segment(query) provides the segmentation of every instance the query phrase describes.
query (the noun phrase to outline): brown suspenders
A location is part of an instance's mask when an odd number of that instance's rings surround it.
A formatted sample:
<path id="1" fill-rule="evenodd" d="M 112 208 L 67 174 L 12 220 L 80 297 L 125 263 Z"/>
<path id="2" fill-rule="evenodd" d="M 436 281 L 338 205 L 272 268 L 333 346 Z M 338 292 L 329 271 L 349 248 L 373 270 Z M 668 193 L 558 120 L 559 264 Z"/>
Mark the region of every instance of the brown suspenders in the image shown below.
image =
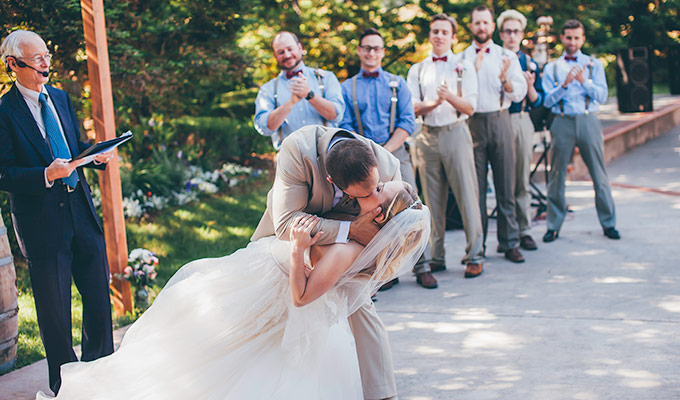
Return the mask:
<path id="1" fill-rule="evenodd" d="M 390 103 L 389 132 L 390 137 L 395 129 L 394 125 L 396 117 L 396 109 L 398 100 L 397 93 L 398 82 L 395 76 L 390 74 L 390 85 L 392 92 Z M 363 130 L 363 125 L 360 112 L 358 105 L 356 80 L 358 75 L 355 75 L 352 79 L 352 101 L 355 117 L 357 121 L 357 127 L 359 135 L 365 136 Z"/>
<path id="2" fill-rule="evenodd" d="M 588 66 L 589 72 L 589 80 L 592 80 L 593 68 L 593 62 L 594 56 L 590 55 L 590 62 Z M 586 93 L 585 98 L 585 115 L 589 115 L 589 110 L 588 110 L 590 102 L 591 101 L 590 97 Z M 557 62 L 555 61 L 553 65 L 554 69 L 554 79 L 555 87 L 559 86 L 559 82 L 557 78 Z M 559 103 L 560 107 L 561 116 L 564 116 L 564 100 L 560 99 Z"/>

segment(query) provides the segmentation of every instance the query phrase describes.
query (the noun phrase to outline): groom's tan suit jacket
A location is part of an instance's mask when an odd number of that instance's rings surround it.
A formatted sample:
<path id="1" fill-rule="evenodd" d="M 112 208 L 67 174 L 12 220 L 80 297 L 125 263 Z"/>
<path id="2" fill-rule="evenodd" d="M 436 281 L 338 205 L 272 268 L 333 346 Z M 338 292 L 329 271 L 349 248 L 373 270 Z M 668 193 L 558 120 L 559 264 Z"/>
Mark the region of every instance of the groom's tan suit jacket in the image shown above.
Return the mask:
<path id="1" fill-rule="evenodd" d="M 333 244 L 342 221 L 329 218 L 323 218 L 324 214 L 344 215 L 350 218 L 359 214 L 360 210 L 357 202 L 344 195 L 337 205 L 333 207 L 335 192 L 333 184 L 328 182 L 325 164 L 327 151 L 332 138 L 337 134 L 351 137 L 364 142 L 370 146 L 377 158 L 380 181 L 401 180 L 400 163 L 392 154 L 376 143 L 361 136 L 336 128 L 329 128 L 322 126 L 306 126 L 289 135 L 283 142 L 278 155 L 275 182 L 267 197 L 267 208 L 251 240 L 255 240 L 267 236 L 275 235 L 282 240 L 289 240 L 290 228 L 298 215 L 313 214 L 322 217 L 319 226 L 324 233 L 318 244 Z M 349 317 L 349 323 L 355 339 L 365 400 L 393 398 L 397 393 L 393 370 L 392 356 L 387 333 L 383 324 L 376 312 L 372 301 L 368 300 L 362 307 Z"/>
<path id="2" fill-rule="evenodd" d="M 381 182 L 401 180 L 400 163 L 392 154 L 376 143 L 361 136 L 338 128 L 330 128 L 318 125 L 302 127 L 290 135 L 283 141 L 277 159 L 276 175 L 274 184 L 267 197 L 267 208 L 251 239 L 253 241 L 266 236 L 276 235 L 280 240 L 289 240 L 290 228 L 298 215 L 312 214 L 322 216 L 318 228 L 326 233 L 320 238 L 318 244 L 333 244 L 342 221 L 323 217 L 323 215 L 331 211 L 335 214 L 345 214 L 349 217 L 358 215 L 360 210 L 356 201 L 349 199 L 345 194 L 336 207 L 332 207 L 335 194 L 334 185 L 327 180 L 328 175 L 325 164 L 327 150 L 332 138 L 338 133 L 364 142 L 371 147 L 377 159 L 380 178 Z"/>

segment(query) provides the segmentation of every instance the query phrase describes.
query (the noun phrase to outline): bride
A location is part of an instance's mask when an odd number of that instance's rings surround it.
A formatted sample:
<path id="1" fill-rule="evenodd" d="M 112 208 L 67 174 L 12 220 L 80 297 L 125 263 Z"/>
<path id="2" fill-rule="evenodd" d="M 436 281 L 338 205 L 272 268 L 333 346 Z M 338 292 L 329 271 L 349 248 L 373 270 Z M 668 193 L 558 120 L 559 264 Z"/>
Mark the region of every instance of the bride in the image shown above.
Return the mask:
<path id="1" fill-rule="evenodd" d="M 262 238 L 228 256 L 194 261 L 184 266 L 172 277 L 151 306 L 128 330 L 118 351 L 107 357 L 89 362 L 74 362 L 61 367 L 62 384 L 57 399 L 327 399 L 350 400 L 363 398 L 355 344 L 346 317 L 357 310 L 380 285 L 409 270 L 423 251 L 429 232 L 429 211 L 421 204 L 410 185 L 399 181 L 386 182 L 383 189 L 389 201 L 381 205 L 383 211 L 375 220 L 382 228 L 366 248 L 352 241 L 345 244 L 314 245 L 324 232 L 311 234 L 319 219 L 311 215 L 297 219 L 288 241 L 277 240 L 274 236 Z M 52 398 L 40 392 L 36 399 Z"/>

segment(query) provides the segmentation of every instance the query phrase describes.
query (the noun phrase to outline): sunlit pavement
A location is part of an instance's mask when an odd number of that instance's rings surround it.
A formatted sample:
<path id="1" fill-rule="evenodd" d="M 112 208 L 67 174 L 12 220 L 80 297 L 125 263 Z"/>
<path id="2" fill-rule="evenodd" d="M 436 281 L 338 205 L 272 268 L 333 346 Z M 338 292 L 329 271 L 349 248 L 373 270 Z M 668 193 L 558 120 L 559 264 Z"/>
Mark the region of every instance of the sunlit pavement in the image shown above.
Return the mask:
<path id="1" fill-rule="evenodd" d="M 524 251 L 526 263 L 515 265 L 496 252 L 495 227 L 491 221 L 483 276 L 473 279 L 463 279 L 464 268 L 460 263 L 465 241 L 463 231 L 448 231 L 446 241 L 448 271 L 434 274 L 439 282 L 439 289 L 427 290 L 417 286 L 413 277 L 401 278 L 401 284 L 378 295 L 377 308 L 390 334 L 400 399 L 549 399 L 680 399 L 680 219 L 680 126 L 615 160 L 607 168 L 611 180 L 621 240 L 610 240 L 603 235 L 594 207 L 594 194 L 591 181 L 568 182 L 567 200 L 572 210 L 554 243 L 544 244 L 541 239 L 546 230 L 545 221 L 536 222 L 531 232 L 539 247 L 538 251 Z"/>

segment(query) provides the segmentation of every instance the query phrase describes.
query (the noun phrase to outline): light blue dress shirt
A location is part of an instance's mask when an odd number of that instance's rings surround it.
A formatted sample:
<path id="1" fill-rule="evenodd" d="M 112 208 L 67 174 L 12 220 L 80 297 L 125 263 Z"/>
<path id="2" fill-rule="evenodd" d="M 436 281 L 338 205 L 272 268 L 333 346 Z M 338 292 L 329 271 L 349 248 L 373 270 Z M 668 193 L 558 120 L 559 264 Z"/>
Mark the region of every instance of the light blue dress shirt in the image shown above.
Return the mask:
<path id="1" fill-rule="evenodd" d="M 403 129 L 411 135 L 415 128 L 415 115 L 410 91 L 403 77 L 390 74 L 380 68 L 376 71 L 380 74 L 377 78 L 364 78 L 362 69 L 357 75 L 356 87 L 359 112 L 360 112 L 364 136 L 380 144 L 386 143 L 390 138 L 389 126 L 392 91 L 390 84 L 394 75 L 397 86 L 397 104 L 394 127 Z M 352 77 L 342 82 L 342 93 L 345 104 L 344 116 L 338 126 L 343 129 L 358 132 L 357 116 L 354 111 L 352 92 Z"/>
<path id="2" fill-rule="evenodd" d="M 547 64 L 543 71 L 543 86 L 545 93 L 544 106 L 551 109 L 554 114 L 561 114 L 560 100 L 563 100 L 564 114 L 572 116 L 585 114 L 586 100 L 586 94 L 590 99 L 587 112 L 592 113 L 599 111 L 600 104 L 607 100 L 608 90 L 603 64 L 597 58 L 593 58 L 578 51 L 576 55 L 577 61 L 565 61 L 565 53 L 558 59 Z M 569 72 L 574 65 L 585 66 L 583 85 L 575 79 L 565 89 L 561 86 Z M 588 66 L 592 62 L 592 78 Z M 554 75 L 557 68 L 557 76 Z"/>
<path id="3" fill-rule="evenodd" d="M 278 130 L 270 130 L 267 126 L 270 113 L 275 110 L 274 91 L 274 84 L 277 83 L 277 106 L 279 107 L 290 99 L 291 95 L 289 88 L 290 82 L 286 77 L 285 71 L 281 71 L 277 78 L 272 79 L 261 87 L 256 98 L 256 107 L 254 119 L 254 126 L 261 135 L 271 136 L 274 147 L 278 149 L 282 140 L 296 130 L 307 125 L 323 125 L 323 119 L 316 109 L 304 98 L 295 104 L 281 126 L 282 137 L 279 139 Z M 335 75 L 331 71 L 320 70 L 324 91 L 324 98 L 332 102 L 337 115 L 335 119 L 327 121 L 327 126 L 335 128 L 342 118 L 345 109 L 340 84 Z M 308 67 L 301 62 L 300 66 L 309 87 L 317 97 L 321 94 L 319 82 L 315 69 Z"/>

